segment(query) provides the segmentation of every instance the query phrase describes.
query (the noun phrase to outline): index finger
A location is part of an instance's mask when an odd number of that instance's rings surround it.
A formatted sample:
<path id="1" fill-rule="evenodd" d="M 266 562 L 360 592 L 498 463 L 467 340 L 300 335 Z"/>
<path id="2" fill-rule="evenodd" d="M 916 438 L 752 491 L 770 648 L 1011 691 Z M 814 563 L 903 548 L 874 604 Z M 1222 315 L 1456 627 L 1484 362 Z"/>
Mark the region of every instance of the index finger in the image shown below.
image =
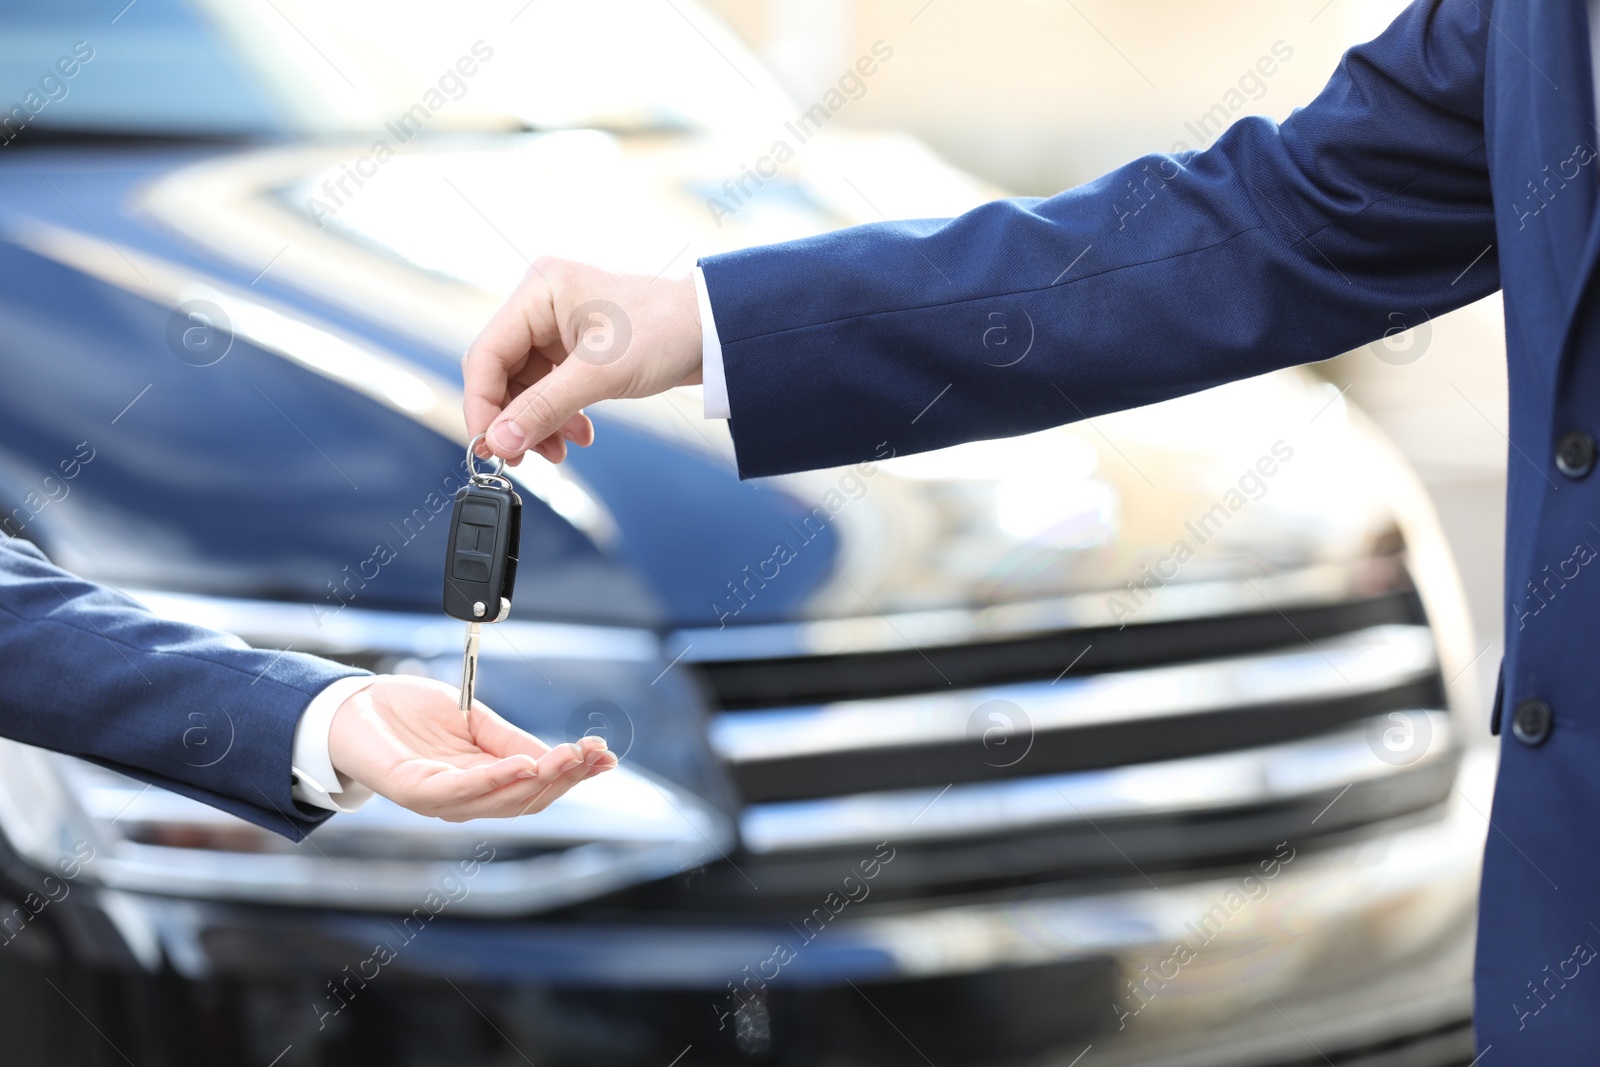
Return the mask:
<path id="1" fill-rule="evenodd" d="M 537 349 L 558 341 L 559 335 L 551 288 L 544 276 L 535 268 L 530 271 L 475 338 L 463 359 L 464 411 L 469 437 L 485 432 L 501 411 L 512 375 L 521 370 Z"/>

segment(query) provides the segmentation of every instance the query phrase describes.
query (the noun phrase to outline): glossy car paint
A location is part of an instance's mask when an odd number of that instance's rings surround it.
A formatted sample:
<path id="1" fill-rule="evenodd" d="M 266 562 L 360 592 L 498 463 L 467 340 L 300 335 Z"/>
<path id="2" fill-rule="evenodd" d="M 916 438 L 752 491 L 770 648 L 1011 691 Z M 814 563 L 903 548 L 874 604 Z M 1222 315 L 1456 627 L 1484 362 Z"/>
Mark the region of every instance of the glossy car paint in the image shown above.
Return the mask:
<path id="1" fill-rule="evenodd" d="M 303 187 L 350 152 L 337 144 L 13 148 L 0 169 L 0 501 L 13 526 L 67 566 L 121 586 L 295 603 L 311 622 L 348 609 L 436 613 L 443 520 L 434 505 L 460 480 L 464 433 L 445 402 L 410 411 L 308 356 L 351 344 L 448 392 L 459 387 L 459 352 L 498 293 L 462 265 L 502 239 L 489 230 L 462 236 L 454 258 L 427 259 L 406 236 L 456 224 L 463 209 L 426 192 L 426 180 L 493 168 L 547 178 L 603 162 L 617 185 L 652 204 L 700 203 L 731 149 L 691 137 L 625 138 L 589 133 L 448 139 L 417 146 L 415 167 L 322 230 L 306 216 Z M 1199 913 L 1236 876 L 1232 868 L 1179 872 L 1167 898 L 1127 873 L 1011 891 L 863 902 L 800 955 L 756 1006 L 730 1012 L 729 986 L 770 959 L 791 918 L 779 883 L 722 909 L 740 865 L 707 847 L 704 869 L 543 914 L 490 919 L 447 910 L 396 931 L 396 915 L 216 902 L 73 883 L 0 949 L 0 1009 L 17 1063 L 545 1063 L 976 1063 L 1040 1057 L 1065 1065 L 1088 1044 L 1114 1049 L 1126 975 L 1165 952 L 1164 900 L 1181 891 Z M 1164 408 L 939 457 L 745 484 L 738 480 L 721 427 L 699 421 L 693 396 L 599 409 L 600 445 L 573 455 L 569 482 L 527 494 L 516 618 L 636 626 L 661 635 L 660 658 L 623 667 L 501 659 L 483 673 L 482 696 L 545 737 L 563 736 L 597 700 L 623 713 L 633 761 L 732 811 L 734 790 L 704 741 L 707 702 L 687 665 L 741 642 L 800 639 L 838 650 L 896 640 L 895 626 L 975 609 L 979 631 L 1016 603 L 1072 595 L 1115 624 L 1115 601 L 1279 440 L 1278 426 L 1244 426 L 1244 411 L 1282 414 L 1294 478 L 1265 483 L 1185 583 L 1356 565 L 1392 538 L 1407 484 L 1381 485 L 1387 453 L 1331 390 L 1290 374 Z M 1239 939 L 1183 1012 L 1134 1021 L 1145 1051 L 1177 1056 L 1206 1019 L 1226 1019 L 1235 1062 L 1292 1063 L 1310 1052 L 1243 983 L 1264 981 L 1287 1009 L 1334 995 L 1419 1046 L 1458 1048 L 1476 846 L 1471 812 L 1458 803 L 1432 827 L 1386 826 L 1321 845 Z M 598 243 L 677 247 L 612 217 L 614 199 L 564 199 L 568 226 Z M 204 367 L 182 342 L 194 301 L 254 310 L 254 325 L 222 324 L 226 355 Z M 787 188 L 789 229 L 858 222 L 803 169 Z M 549 202 L 538 183 L 498 198 L 462 185 L 520 244 Z M 1449 582 L 1426 584 L 1447 676 L 1472 652 L 1452 635 Z M 750 578 L 820 505 L 829 514 L 777 578 Z M 725 231 L 699 219 L 708 246 L 773 236 L 753 207 Z M 42 873 L 10 861 L 5 893 L 25 911 Z M 932 163 L 876 141 L 849 148 L 899 167 Z M 1439 860 L 1420 880 L 1394 846 Z M 526 267 L 501 248 L 494 286 Z M 393 941 L 401 951 L 373 972 L 375 944 Z M 979 947 L 973 963 L 948 956 L 957 942 Z M 1165 589 L 1137 619 L 1161 618 Z M 976 335 L 975 358 L 998 358 Z"/>

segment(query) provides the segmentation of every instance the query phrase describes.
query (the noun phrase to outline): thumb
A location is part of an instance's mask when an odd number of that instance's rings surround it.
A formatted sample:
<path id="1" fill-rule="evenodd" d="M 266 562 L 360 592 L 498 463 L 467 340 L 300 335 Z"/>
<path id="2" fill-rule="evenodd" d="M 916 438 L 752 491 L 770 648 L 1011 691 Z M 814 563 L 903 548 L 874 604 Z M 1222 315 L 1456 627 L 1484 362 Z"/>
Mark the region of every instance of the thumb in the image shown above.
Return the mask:
<path id="1" fill-rule="evenodd" d="M 568 358 L 512 400 L 489 428 L 486 442 L 494 453 L 506 459 L 516 459 L 545 439 L 557 433 L 587 405 L 606 398 L 608 392 L 600 380 L 600 369 L 577 358 Z"/>

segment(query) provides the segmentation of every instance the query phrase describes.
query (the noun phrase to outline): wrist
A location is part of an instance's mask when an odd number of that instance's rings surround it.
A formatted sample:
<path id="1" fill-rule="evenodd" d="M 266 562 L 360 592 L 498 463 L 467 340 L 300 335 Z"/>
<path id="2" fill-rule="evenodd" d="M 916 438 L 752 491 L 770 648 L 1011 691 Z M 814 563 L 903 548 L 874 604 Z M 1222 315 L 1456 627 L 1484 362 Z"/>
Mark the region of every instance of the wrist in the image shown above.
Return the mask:
<path id="1" fill-rule="evenodd" d="M 673 280 L 673 298 L 677 321 L 675 332 L 678 342 L 676 354 L 679 368 L 683 372 L 678 384 L 685 385 L 703 384 L 704 325 L 702 318 L 700 286 L 695 275 L 699 272 L 697 267 L 688 274 Z"/>
<path id="2" fill-rule="evenodd" d="M 352 675 L 339 679 L 328 685 L 308 703 L 295 727 L 291 751 L 292 795 L 297 802 L 314 807 L 337 811 L 349 811 L 362 806 L 369 794 L 360 787 L 355 787 L 334 763 L 331 750 L 334 720 L 340 709 L 379 680 L 370 675 Z"/>
<path id="3" fill-rule="evenodd" d="M 328 728 L 327 743 L 329 762 L 342 783 L 353 780 L 358 767 L 361 750 L 359 736 L 361 720 L 373 709 L 373 693 L 370 685 L 346 697 L 333 712 Z"/>

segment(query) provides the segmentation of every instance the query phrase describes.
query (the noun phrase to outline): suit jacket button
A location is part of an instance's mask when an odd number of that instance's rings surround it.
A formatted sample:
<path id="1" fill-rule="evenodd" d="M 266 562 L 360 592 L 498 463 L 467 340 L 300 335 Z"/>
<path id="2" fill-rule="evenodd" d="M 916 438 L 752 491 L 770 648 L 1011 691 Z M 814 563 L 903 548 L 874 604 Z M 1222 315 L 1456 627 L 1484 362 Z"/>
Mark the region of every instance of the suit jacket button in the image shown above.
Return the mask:
<path id="1" fill-rule="evenodd" d="M 1593 466 L 1596 455 L 1596 443 L 1592 435 L 1579 431 L 1570 431 L 1561 435 L 1557 443 L 1555 456 L 1556 466 L 1561 473 L 1575 479 L 1582 478 L 1588 474 Z"/>
<path id="2" fill-rule="evenodd" d="M 1547 738 L 1551 729 L 1553 714 L 1549 705 L 1541 699 L 1533 698 L 1520 702 L 1514 710 L 1512 720 L 1512 732 L 1517 739 L 1526 745 L 1535 746 L 1542 744 Z"/>

